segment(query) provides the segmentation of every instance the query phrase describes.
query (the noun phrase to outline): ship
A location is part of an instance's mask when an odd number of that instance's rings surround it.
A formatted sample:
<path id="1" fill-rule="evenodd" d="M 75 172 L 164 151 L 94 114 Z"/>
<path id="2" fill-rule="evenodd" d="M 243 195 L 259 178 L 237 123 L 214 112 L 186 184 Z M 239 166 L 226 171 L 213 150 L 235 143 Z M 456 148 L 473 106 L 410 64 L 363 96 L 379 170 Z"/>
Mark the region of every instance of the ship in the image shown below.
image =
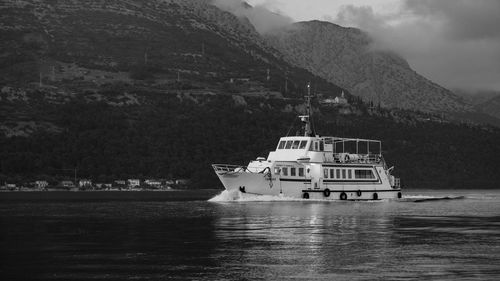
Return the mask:
<path id="1" fill-rule="evenodd" d="M 296 136 L 289 136 L 281 137 L 274 151 L 269 152 L 267 158 L 261 157 L 251 160 L 247 166 L 228 164 L 212 164 L 213 169 L 226 190 L 231 193 L 256 195 L 268 195 L 294 199 L 335 200 L 373 200 L 396 199 L 402 198 L 402 190 L 400 180 L 392 174 L 394 167 L 389 168 L 382 154 L 382 142 L 379 140 L 325 136 L 320 136 L 315 133 L 311 124 L 312 117 L 310 84 L 308 84 L 305 100 L 305 114 L 298 116 L 302 122 L 303 133 Z"/>

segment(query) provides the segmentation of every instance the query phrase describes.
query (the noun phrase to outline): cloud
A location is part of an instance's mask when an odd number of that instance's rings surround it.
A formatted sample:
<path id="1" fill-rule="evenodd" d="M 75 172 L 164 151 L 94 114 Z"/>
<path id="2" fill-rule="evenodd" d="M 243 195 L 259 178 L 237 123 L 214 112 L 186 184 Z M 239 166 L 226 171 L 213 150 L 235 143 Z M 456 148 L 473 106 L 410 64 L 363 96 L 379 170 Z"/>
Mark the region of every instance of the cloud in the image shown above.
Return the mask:
<path id="1" fill-rule="evenodd" d="M 290 17 L 282 15 L 278 12 L 272 12 L 265 7 L 265 5 L 257 5 L 253 7 L 246 2 L 239 0 L 214 0 L 214 5 L 223 10 L 230 12 L 239 17 L 246 17 L 260 34 L 264 34 L 283 27 L 290 25 L 293 21 Z"/>
<path id="2" fill-rule="evenodd" d="M 344 23 L 354 23 L 360 26 L 384 26 L 385 21 L 382 15 L 376 15 L 372 7 L 370 6 L 359 6 L 359 7 L 351 5 L 345 5 L 347 6 L 342 6 L 340 11 L 337 16 L 337 21 Z"/>
<path id="3" fill-rule="evenodd" d="M 376 12 L 369 6 L 342 6 L 334 21 L 342 25 L 356 26 L 370 33 L 375 40 L 374 47 L 394 50 L 407 59 L 412 67 L 425 76 L 438 83 L 450 88 L 481 89 L 491 89 L 500 90 L 500 27 L 500 0 L 403 0 L 399 8 L 395 12 L 382 14 Z"/>
<path id="4" fill-rule="evenodd" d="M 500 1 L 496 0 L 476 0 L 472 1 L 468 0 L 406 0 L 404 3 L 405 7 L 414 14 L 422 18 L 434 21 L 441 18 L 443 31 L 455 39 L 477 39 L 500 38 Z"/>

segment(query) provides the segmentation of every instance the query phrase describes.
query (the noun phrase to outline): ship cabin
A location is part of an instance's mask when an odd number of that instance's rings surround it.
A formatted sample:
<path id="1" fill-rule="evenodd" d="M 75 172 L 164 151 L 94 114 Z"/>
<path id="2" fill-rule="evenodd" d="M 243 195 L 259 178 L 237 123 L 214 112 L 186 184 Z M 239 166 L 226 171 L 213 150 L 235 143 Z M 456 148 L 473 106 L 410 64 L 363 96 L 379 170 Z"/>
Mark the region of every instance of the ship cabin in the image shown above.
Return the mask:
<path id="1" fill-rule="evenodd" d="M 275 151 L 271 151 L 267 158 L 259 157 L 255 160 L 250 162 L 246 169 L 251 172 L 262 172 L 266 169 L 270 170 L 277 165 L 288 164 L 294 164 L 292 165 L 311 163 L 329 165 L 327 164 L 348 165 L 366 165 L 367 167 L 380 166 L 387 168 L 381 153 L 381 141 L 377 140 L 348 138 L 330 137 L 323 137 L 291 136 L 289 137 L 282 137 L 279 141 Z"/>
<path id="2" fill-rule="evenodd" d="M 285 137 L 281 138 L 275 151 L 270 152 L 267 160 L 273 162 L 277 161 L 282 162 L 294 161 L 298 162 L 327 163 L 343 163 L 372 164 L 379 163 L 383 160 L 381 152 L 381 141 L 377 140 L 331 137 L 307 137 L 295 136 L 293 137 Z"/>

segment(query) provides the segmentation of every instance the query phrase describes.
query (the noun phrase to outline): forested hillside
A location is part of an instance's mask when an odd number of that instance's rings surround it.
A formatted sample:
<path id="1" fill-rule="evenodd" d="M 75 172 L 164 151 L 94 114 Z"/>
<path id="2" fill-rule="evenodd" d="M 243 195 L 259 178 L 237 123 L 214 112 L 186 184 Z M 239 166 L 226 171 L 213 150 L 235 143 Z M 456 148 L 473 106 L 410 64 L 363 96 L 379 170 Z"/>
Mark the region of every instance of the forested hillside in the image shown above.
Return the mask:
<path id="1" fill-rule="evenodd" d="M 30 108 L 49 119 L 60 128 L 59 132 L 36 131 L 29 137 L 0 137 L 1 180 L 52 178 L 65 175 L 71 179 L 71 173 L 60 170 L 77 167 L 80 176 L 103 181 L 118 178 L 143 177 L 172 178 L 192 178 L 192 188 L 206 188 L 221 187 L 211 168 L 211 163 L 229 163 L 245 165 L 260 155 L 266 157 L 269 151 L 274 149 L 279 138 L 289 132 L 295 133 L 299 125 L 294 108 L 300 109 L 301 100 L 268 99 L 260 97 L 209 95 L 183 95 L 136 92 L 137 100 L 141 103 L 122 106 L 114 106 L 102 101 L 89 101 L 82 97 L 60 105 L 54 105 L 41 101 Z M 500 150 L 500 134 L 498 130 L 439 122 L 422 119 L 422 115 L 409 112 L 394 112 L 375 109 L 360 104 L 341 108 L 316 107 L 315 124 L 318 132 L 325 135 L 382 139 L 385 159 L 391 165 L 395 165 L 395 173 L 400 176 L 405 187 L 422 188 L 495 188 L 500 180 L 500 168 L 497 161 Z M 106 92 L 107 97 L 112 97 L 113 92 Z"/>

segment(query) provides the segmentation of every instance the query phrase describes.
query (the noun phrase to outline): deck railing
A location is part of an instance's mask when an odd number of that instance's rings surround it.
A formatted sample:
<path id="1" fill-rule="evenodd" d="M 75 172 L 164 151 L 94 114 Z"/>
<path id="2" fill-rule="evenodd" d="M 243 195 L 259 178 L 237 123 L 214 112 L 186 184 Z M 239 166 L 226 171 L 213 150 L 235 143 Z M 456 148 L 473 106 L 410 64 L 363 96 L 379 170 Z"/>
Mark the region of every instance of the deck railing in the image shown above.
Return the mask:
<path id="1" fill-rule="evenodd" d="M 341 163 L 350 163 L 371 164 L 377 164 L 383 162 L 383 158 L 381 155 L 377 154 L 353 154 L 339 153 L 335 153 L 333 154 L 334 158 L 334 162 Z"/>
<path id="2" fill-rule="evenodd" d="M 246 166 L 233 165 L 223 164 L 213 164 L 212 166 L 216 173 L 221 174 L 236 172 L 240 172 L 248 170 Z"/>
<path id="3" fill-rule="evenodd" d="M 250 169 L 246 166 L 233 165 L 225 164 L 213 164 L 212 166 L 216 173 L 219 174 L 244 173 L 242 172 L 248 173 L 269 174 L 270 174 L 270 168 L 268 167 L 262 168 L 264 169 L 250 168 Z"/>

